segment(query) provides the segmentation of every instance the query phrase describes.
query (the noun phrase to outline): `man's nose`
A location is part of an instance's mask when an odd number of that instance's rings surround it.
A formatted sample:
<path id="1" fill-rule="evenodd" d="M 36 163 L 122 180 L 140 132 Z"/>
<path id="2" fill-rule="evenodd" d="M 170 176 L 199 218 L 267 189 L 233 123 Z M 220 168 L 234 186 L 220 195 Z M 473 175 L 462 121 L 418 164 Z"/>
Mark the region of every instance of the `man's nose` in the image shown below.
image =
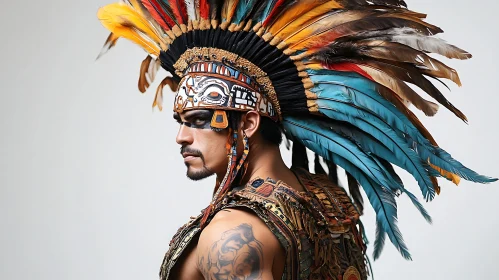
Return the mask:
<path id="1" fill-rule="evenodd" d="M 184 145 L 188 144 L 188 145 L 192 144 L 193 140 L 192 133 L 192 129 L 184 125 L 181 125 L 178 132 L 176 139 L 176 142 L 180 145 Z"/>

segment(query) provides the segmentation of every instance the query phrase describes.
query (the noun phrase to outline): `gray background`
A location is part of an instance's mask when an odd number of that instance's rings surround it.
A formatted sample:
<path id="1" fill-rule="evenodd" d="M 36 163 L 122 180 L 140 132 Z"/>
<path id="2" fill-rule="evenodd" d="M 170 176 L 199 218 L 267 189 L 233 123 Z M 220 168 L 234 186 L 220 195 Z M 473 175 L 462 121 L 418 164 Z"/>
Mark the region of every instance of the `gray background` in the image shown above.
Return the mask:
<path id="1" fill-rule="evenodd" d="M 0 279 L 93 279 L 156 279 L 159 266 L 170 239 L 178 227 L 208 203 L 214 178 L 194 183 L 185 178 L 185 168 L 175 142 L 177 125 L 171 118 L 171 94 L 165 93 L 166 113 L 151 112 L 154 88 L 145 95 L 139 95 L 136 86 L 140 62 L 146 55 L 140 48 L 123 40 L 109 53 L 96 63 L 95 59 L 108 33 L 95 18 L 97 9 L 109 1 L 3 1 L 0 20 L 3 31 L 1 40 L 0 127 Z M 479 185 L 463 181 L 459 187 L 441 179 L 442 195 L 426 206 L 434 218 L 434 225 L 427 225 L 406 198 L 399 199 L 400 227 L 414 258 L 412 262 L 405 261 L 388 242 L 380 260 L 374 262 L 375 279 L 499 279 L 499 244 L 497 239 L 499 224 L 496 214 L 498 207 L 499 184 Z M 449 61 L 450 65 L 459 69 L 464 86 L 460 88 L 449 83 L 453 92 L 443 91 L 453 103 L 469 116 L 470 125 L 466 125 L 443 108 L 434 119 L 419 115 L 440 144 L 456 158 L 482 174 L 499 176 L 497 142 L 498 101 L 497 82 L 497 28 L 499 24 L 496 4 L 493 0 L 476 2 L 446 0 L 442 1 L 408 1 L 411 9 L 429 13 L 429 20 L 446 30 L 445 39 L 470 51 L 475 57 L 468 61 Z M 374 241 L 374 216 L 369 207 L 364 219 L 370 239 Z M 402 173 L 408 188 L 419 194 L 415 180 Z M 289 153 L 284 150 L 284 156 L 289 163 Z M 158 80 L 167 73 L 161 71 Z"/>

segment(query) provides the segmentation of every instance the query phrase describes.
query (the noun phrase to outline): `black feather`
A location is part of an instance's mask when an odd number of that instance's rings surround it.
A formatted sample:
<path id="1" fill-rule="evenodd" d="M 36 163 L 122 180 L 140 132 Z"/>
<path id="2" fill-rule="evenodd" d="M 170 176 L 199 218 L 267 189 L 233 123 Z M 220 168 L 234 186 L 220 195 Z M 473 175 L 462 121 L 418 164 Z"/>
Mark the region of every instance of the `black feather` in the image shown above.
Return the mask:
<path id="1" fill-rule="evenodd" d="M 308 158 L 305 146 L 297 141 L 293 141 L 292 150 L 292 164 L 291 168 L 300 168 L 304 169 L 308 171 L 309 169 L 309 165 Z"/>

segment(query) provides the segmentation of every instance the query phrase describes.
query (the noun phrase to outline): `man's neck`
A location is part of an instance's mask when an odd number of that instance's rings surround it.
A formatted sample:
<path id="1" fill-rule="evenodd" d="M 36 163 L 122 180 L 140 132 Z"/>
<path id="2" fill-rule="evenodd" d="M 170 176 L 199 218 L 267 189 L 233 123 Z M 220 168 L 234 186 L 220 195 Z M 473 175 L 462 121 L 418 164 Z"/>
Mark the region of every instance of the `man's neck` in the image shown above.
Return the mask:
<path id="1" fill-rule="evenodd" d="M 293 172 L 287 167 L 282 158 L 279 147 L 276 145 L 256 145 L 251 148 L 246 160 L 248 163 L 247 169 L 244 177 L 241 183 L 244 184 L 256 178 L 271 178 L 275 180 L 281 180 L 292 188 L 302 191 L 303 188 Z"/>
<path id="2" fill-rule="evenodd" d="M 242 179 L 246 182 L 258 177 L 265 179 L 269 177 L 276 180 L 281 180 L 283 175 L 291 172 L 288 167 L 284 163 L 278 146 L 271 145 L 273 146 L 258 146 L 251 150 L 247 160 L 249 161 L 248 166 L 246 172 L 245 178 Z"/>

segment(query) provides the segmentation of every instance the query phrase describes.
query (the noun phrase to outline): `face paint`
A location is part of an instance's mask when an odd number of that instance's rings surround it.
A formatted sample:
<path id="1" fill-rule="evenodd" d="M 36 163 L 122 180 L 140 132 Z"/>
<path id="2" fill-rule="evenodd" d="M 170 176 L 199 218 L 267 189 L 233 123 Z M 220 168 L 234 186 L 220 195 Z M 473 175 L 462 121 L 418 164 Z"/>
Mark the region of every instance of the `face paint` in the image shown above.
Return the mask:
<path id="1" fill-rule="evenodd" d="M 198 113 L 191 117 L 187 120 L 186 121 L 182 121 L 180 117 L 176 114 L 175 113 L 174 118 L 180 125 L 184 125 L 191 128 L 200 129 L 211 129 L 211 120 L 213 116 L 213 111 L 204 110 L 202 113 Z"/>
<path id="2" fill-rule="evenodd" d="M 213 115 L 213 110 L 192 110 L 181 113 L 174 113 L 173 117 L 180 125 L 176 141 L 181 147 L 180 153 L 184 159 L 184 163 L 187 168 L 187 177 L 193 180 L 199 180 L 221 172 L 226 169 L 227 163 L 227 152 L 226 147 L 227 137 L 227 133 L 214 131 L 204 128 L 210 128 L 211 119 Z"/>

